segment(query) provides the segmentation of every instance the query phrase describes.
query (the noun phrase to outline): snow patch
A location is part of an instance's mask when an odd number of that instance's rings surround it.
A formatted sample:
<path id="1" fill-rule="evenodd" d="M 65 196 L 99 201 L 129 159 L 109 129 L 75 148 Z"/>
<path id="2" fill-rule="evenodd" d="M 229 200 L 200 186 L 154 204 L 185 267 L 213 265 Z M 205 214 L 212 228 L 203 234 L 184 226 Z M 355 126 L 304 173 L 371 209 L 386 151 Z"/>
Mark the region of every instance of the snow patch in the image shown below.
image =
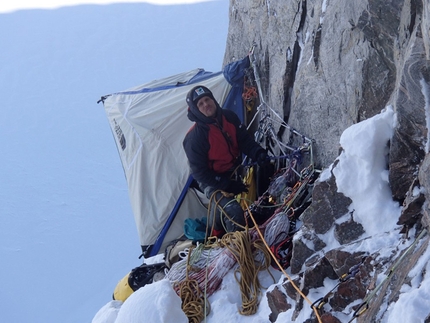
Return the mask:
<path id="1" fill-rule="evenodd" d="M 354 215 L 354 220 L 362 225 L 368 235 L 374 235 L 384 231 L 390 231 L 394 229 L 401 210 L 399 204 L 392 200 L 391 192 L 388 181 L 387 161 L 389 149 L 388 143 L 392 136 L 396 122 L 395 113 L 390 105 L 378 115 L 347 128 L 341 136 L 340 141 L 343 151 L 337 159 L 339 162 L 333 170 L 336 180 L 338 191 L 353 200 L 352 206 L 355 210 Z"/>

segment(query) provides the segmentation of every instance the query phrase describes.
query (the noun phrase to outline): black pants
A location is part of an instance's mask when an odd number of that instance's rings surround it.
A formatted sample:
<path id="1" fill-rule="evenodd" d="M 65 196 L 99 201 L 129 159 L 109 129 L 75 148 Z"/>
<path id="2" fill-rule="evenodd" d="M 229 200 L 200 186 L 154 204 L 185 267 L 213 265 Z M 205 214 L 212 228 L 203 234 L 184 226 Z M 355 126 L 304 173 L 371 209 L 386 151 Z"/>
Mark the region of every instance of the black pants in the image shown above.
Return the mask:
<path id="1" fill-rule="evenodd" d="M 224 230 L 227 232 L 241 231 L 245 225 L 244 212 L 240 205 L 234 197 L 227 197 L 223 195 L 220 191 L 216 191 L 211 197 L 210 209 L 211 211 L 208 220 L 209 226 L 213 226 L 214 230 Z"/>

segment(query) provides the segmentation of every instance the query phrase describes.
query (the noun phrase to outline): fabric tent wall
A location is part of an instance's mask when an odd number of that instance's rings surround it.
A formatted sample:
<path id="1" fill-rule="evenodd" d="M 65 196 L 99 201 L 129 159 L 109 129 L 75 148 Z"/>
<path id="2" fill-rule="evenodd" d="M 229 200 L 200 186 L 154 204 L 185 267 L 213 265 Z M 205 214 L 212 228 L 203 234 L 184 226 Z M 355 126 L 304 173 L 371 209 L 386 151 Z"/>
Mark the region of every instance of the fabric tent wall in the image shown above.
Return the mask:
<path id="1" fill-rule="evenodd" d="M 215 96 L 220 103 L 224 101 L 231 87 L 222 74 L 207 74 L 198 69 L 169 79 L 168 83 L 164 82 L 162 87 L 151 88 L 152 84 L 146 84 L 136 89 L 110 95 L 104 100 L 104 104 L 117 146 L 128 184 L 129 195 L 141 244 L 145 246 L 153 244 L 167 219 L 190 174 L 186 156 L 183 150 L 182 141 L 186 133 L 192 124 L 187 117 L 187 107 L 185 99 L 187 92 L 198 83 L 206 86 L 212 90 Z M 177 238 L 183 233 L 183 224 L 186 217 L 200 218 L 206 215 L 193 196 L 188 193 L 165 239 L 167 242 Z"/>
<path id="2" fill-rule="evenodd" d="M 182 141 L 192 124 L 187 117 L 187 106 L 185 98 L 190 89 L 199 84 L 204 85 L 213 91 L 214 96 L 223 108 L 232 108 L 243 121 L 243 106 L 241 94 L 244 71 L 250 64 L 247 56 L 242 60 L 227 65 L 223 72 L 213 73 L 198 69 L 150 82 L 134 88 L 102 97 L 102 101 L 112 130 L 127 180 L 129 195 L 142 249 L 154 244 L 168 219 L 190 175 L 189 165 L 182 145 Z M 164 250 L 166 244 L 182 235 L 185 218 L 201 218 L 206 216 L 206 211 L 195 194 L 187 194 L 164 239 L 160 249 Z"/>

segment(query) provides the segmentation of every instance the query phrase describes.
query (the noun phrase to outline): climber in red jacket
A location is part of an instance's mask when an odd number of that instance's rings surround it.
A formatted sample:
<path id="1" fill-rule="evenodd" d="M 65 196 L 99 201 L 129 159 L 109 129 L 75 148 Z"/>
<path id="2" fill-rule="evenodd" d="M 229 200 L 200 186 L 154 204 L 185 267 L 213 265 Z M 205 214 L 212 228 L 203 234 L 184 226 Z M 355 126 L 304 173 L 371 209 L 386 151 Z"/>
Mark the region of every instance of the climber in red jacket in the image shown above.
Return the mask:
<path id="1" fill-rule="evenodd" d="M 206 87 L 199 85 L 190 90 L 186 98 L 188 106 L 188 118 L 195 123 L 190 129 L 184 139 L 183 144 L 190 166 L 192 175 L 206 195 L 213 202 L 211 207 L 213 211 L 208 220 L 214 231 L 213 234 L 219 236 L 224 232 L 238 231 L 245 225 L 244 212 L 239 203 L 235 200 L 234 195 L 249 191 L 235 170 L 240 166 L 242 152 L 261 165 L 265 163 L 267 159 L 266 150 L 256 143 L 248 133 L 246 128 L 240 121 L 238 117 L 233 111 L 222 109 L 210 90 Z"/>

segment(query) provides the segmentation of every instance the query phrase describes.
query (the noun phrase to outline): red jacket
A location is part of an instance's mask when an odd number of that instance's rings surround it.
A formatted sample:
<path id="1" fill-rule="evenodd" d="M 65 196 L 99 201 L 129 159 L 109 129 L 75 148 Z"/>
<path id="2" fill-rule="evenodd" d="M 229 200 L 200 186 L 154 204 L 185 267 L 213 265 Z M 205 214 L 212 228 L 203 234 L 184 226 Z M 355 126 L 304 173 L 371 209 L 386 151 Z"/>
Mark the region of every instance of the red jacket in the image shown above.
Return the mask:
<path id="1" fill-rule="evenodd" d="M 203 191 L 208 188 L 210 192 L 219 189 L 226 189 L 230 181 L 230 175 L 241 162 L 241 154 L 243 153 L 255 160 L 258 154 L 263 148 L 254 141 L 247 131 L 246 127 L 240 123 L 240 120 L 234 112 L 220 108 L 217 103 L 217 118 L 211 118 L 206 117 L 192 104 L 189 108 L 188 116 L 190 120 L 195 122 L 184 139 L 183 144 L 191 169 L 191 173 Z"/>

